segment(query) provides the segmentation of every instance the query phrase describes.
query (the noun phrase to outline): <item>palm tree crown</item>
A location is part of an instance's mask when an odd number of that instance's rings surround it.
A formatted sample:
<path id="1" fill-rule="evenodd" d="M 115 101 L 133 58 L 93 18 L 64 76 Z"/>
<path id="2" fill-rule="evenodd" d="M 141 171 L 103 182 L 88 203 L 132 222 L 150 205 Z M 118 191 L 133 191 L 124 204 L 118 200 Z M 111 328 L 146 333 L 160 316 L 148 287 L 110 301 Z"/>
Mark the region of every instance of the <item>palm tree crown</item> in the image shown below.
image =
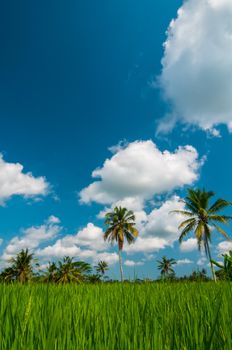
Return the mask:
<path id="1" fill-rule="evenodd" d="M 103 276 L 108 269 L 109 269 L 108 266 L 107 262 L 103 261 L 99 261 L 97 265 L 98 266 L 95 266 L 97 272 L 102 274 Z"/>
<path id="2" fill-rule="evenodd" d="M 179 239 L 180 244 L 184 238 L 191 232 L 193 231 L 197 241 L 200 250 L 203 246 L 205 250 L 206 254 L 210 261 L 213 277 L 215 280 L 215 275 L 210 252 L 209 242 L 211 242 L 211 236 L 212 228 L 216 229 L 218 232 L 228 239 L 229 239 L 227 234 L 217 223 L 228 224 L 228 220 L 232 218 L 232 216 L 223 215 L 217 214 L 222 210 L 232 204 L 224 199 L 218 199 L 212 204 L 210 204 L 210 200 L 214 195 L 213 191 L 206 192 L 208 191 L 196 189 L 198 190 L 189 189 L 186 197 L 184 201 L 185 206 L 186 210 L 177 210 L 171 211 L 186 217 L 188 218 L 180 224 L 178 228 L 181 231 Z"/>
<path id="3" fill-rule="evenodd" d="M 10 268 L 11 270 L 12 275 L 12 279 L 14 279 L 22 283 L 24 283 L 31 279 L 33 274 L 33 269 L 32 264 L 34 260 L 34 255 L 29 253 L 28 249 L 22 249 L 17 255 L 15 258 L 11 258 L 10 261 L 12 264 Z"/>
<path id="4" fill-rule="evenodd" d="M 157 260 L 158 264 L 158 268 L 161 272 L 161 275 L 164 277 L 166 277 L 175 273 L 172 267 L 176 264 L 176 262 L 174 258 L 169 259 L 165 256 L 163 256 L 161 261 Z"/>
<path id="5" fill-rule="evenodd" d="M 123 281 L 122 260 L 121 256 L 121 252 L 123 248 L 125 240 L 130 244 L 134 243 L 137 236 L 138 236 L 138 232 L 135 226 L 135 216 L 133 212 L 125 208 L 119 207 L 115 207 L 113 211 L 106 214 L 105 223 L 108 227 L 104 234 L 104 239 L 112 243 L 115 241 L 118 243 L 119 259 L 120 265 L 121 281 Z"/>
<path id="6" fill-rule="evenodd" d="M 80 261 L 76 262 L 72 260 L 74 259 L 67 256 L 63 258 L 63 260 L 58 262 L 56 277 L 57 282 L 60 283 L 80 282 L 84 281 L 85 277 L 85 274 L 87 274 L 92 271 L 90 264 Z"/>

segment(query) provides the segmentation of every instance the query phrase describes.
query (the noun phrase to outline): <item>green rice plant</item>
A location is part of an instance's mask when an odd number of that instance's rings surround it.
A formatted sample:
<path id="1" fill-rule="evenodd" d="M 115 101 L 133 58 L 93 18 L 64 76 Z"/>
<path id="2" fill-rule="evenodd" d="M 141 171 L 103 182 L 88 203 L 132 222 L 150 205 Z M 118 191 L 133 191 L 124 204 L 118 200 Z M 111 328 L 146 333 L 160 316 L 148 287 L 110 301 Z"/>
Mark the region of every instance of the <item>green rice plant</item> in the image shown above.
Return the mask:
<path id="1" fill-rule="evenodd" d="M 8 285 L 0 284 L 0 349 L 18 350 L 23 349 L 32 350 L 58 350 L 62 349 L 99 350 L 120 349 L 131 350 L 176 349 L 180 350 L 201 349 L 232 349 L 232 313 L 231 309 L 232 293 L 232 285 L 228 282 L 210 283 L 150 283 L 142 284 L 124 283 L 102 284 L 92 285 L 88 284 L 74 285 L 31 284 L 25 285 L 16 284 Z"/>

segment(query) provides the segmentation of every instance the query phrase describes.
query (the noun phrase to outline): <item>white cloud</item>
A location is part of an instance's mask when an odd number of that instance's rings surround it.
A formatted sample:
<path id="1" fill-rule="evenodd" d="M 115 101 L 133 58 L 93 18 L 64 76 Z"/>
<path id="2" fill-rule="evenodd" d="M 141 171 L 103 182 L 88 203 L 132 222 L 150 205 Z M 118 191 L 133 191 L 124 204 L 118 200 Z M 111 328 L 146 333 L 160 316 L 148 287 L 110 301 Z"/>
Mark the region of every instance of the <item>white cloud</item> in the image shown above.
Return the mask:
<path id="1" fill-rule="evenodd" d="M 179 238 L 179 234 L 178 227 L 180 223 L 183 219 L 179 214 L 169 213 L 173 210 L 180 210 L 184 208 L 184 203 L 179 200 L 181 199 L 177 196 L 173 196 L 173 197 L 162 203 L 160 207 L 152 210 L 151 213 L 146 215 L 146 220 L 141 226 L 139 232 L 140 234 L 134 244 L 129 246 L 125 245 L 125 251 L 129 253 L 129 254 L 138 252 L 149 253 L 156 252 L 169 246 L 172 246 L 175 241 Z"/>
<path id="2" fill-rule="evenodd" d="M 186 258 L 185 259 L 181 259 L 176 261 L 177 265 L 186 265 L 194 263 L 193 262 L 193 261 Z"/>
<path id="3" fill-rule="evenodd" d="M 190 252 L 198 249 L 197 239 L 193 238 L 190 238 L 185 241 L 182 241 L 181 245 L 180 246 L 180 250 L 186 252 Z"/>
<path id="4" fill-rule="evenodd" d="M 225 254 L 229 252 L 231 249 L 232 251 L 232 241 L 223 241 L 219 243 L 217 247 L 217 248 L 219 252 L 219 254 Z"/>
<path id="5" fill-rule="evenodd" d="M 2 260 L 7 260 L 18 253 L 20 250 L 28 248 L 31 252 L 40 245 L 40 244 L 56 237 L 59 232 L 60 232 L 61 228 L 59 225 L 55 224 L 49 222 L 50 217 L 43 225 L 39 226 L 33 226 L 29 228 L 22 230 L 22 235 L 13 237 L 8 244 L 5 249 L 2 256 Z"/>
<path id="6" fill-rule="evenodd" d="M 207 259 L 206 257 L 202 257 L 197 261 L 197 265 L 199 266 L 203 266 L 207 265 L 208 260 Z"/>
<path id="7" fill-rule="evenodd" d="M 74 237 L 73 242 L 81 246 L 85 246 L 90 248 L 91 249 L 99 250 L 103 250 L 107 248 L 108 244 L 104 241 L 103 236 L 103 232 L 102 228 L 98 227 L 91 223 L 88 223 L 88 224 L 84 229 L 79 231 Z"/>
<path id="8" fill-rule="evenodd" d="M 96 263 L 101 260 L 106 262 L 110 265 L 112 265 L 118 262 L 119 261 L 118 254 L 116 253 L 105 252 L 101 253 L 95 253 L 97 254 L 93 257 L 93 261 Z"/>
<path id="9" fill-rule="evenodd" d="M 141 266 L 145 264 L 144 263 L 143 261 L 138 262 L 131 260 L 126 260 L 124 264 L 125 265 L 129 267 Z"/>
<path id="10" fill-rule="evenodd" d="M 190 124 L 196 125 L 203 129 L 207 129 L 211 130 L 213 134 L 217 136 L 219 132 L 214 128 L 219 124 L 223 124 L 227 125 L 228 129 L 232 131 L 232 20 L 232 0 L 186 0 L 178 12 L 177 19 L 171 21 L 167 34 L 167 39 L 164 45 L 165 51 L 162 61 L 163 68 L 160 78 L 160 84 L 165 97 L 171 104 L 173 109 L 172 113 L 163 120 L 159 125 L 158 132 L 164 132 L 172 128 L 177 120 Z"/>
<path id="11" fill-rule="evenodd" d="M 159 208 L 153 209 L 151 213 L 147 217 L 147 222 L 144 229 L 144 234 L 147 236 L 154 236 L 162 238 L 166 240 L 167 244 L 171 244 L 179 238 L 179 233 L 178 228 L 179 224 L 183 221 L 183 217 L 179 214 L 169 213 L 174 210 L 184 210 L 184 203 L 179 200 L 181 199 L 177 196 L 174 196 L 162 204 Z"/>
<path id="12" fill-rule="evenodd" d="M 60 223 L 60 219 L 57 217 L 53 215 L 51 215 L 48 219 L 48 221 L 46 222 L 53 224 L 59 224 Z"/>
<path id="13" fill-rule="evenodd" d="M 135 253 L 141 252 L 144 253 L 150 253 L 159 251 L 160 249 L 164 249 L 167 245 L 167 241 L 164 239 L 157 237 L 138 237 L 135 243 L 130 245 L 125 245 L 124 250 L 126 252 L 130 254 Z"/>
<path id="14" fill-rule="evenodd" d="M 173 153 L 168 151 L 161 152 L 152 141 L 136 141 L 124 146 L 118 146 L 115 154 L 109 159 L 105 161 L 103 167 L 93 171 L 92 177 L 100 180 L 94 182 L 80 192 L 80 199 L 82 203 L 86 203 L 95 202 L 103 204 L 110 204 L 123 200 L 131 203 L 131 206 L 142 206 L 143 201 L 150 199 L 155 195 L 170 191 L 176 188 L 191 184 L 198 179 L 198 172 L 201 162 L 198 157 L 198 154 L 195 148 L 191 146 L 179 147 Z"/>
<path id="15" fill-rule="evenodd" d="M 144 201 L 137 197 L 127 197 L 120 200 L 119 200 L 115 202 L 110 206 L 112 207 L 106 207 L 101 211 L 100 212 L 97 217 L 102 219 L 103 218 L 105 217 L 106 213 L 112 210 L 113 210 L 114 207 L 119 207 L 119 206 L 127 208 L 131 210 L 135 213 L 140 213 L 142 210 L 144 206 Z"/>
<path id="16" fill-rule="evenodd" d="M 54 244 L 37 250 L 36 253 L 38 256 L 51 259 L 52 258 L 61 258 L 65 256 L 69 256 L 74 257 L 81 260 L 90 259 L 96 264 L 99 260 L 103 260 L 110 264 L 114 264 L 118 259 L 118 254 L 109 252 L 102 250 L 106 250 L 109 248 L 109 244 L 103 240 L 103 230 L 91 223 L 87 223 L 89 224 L 84 228 L 73 235 L 67 235 L 62 238 L 58 239 Z"/>
<path id="17" fill-rule="evenodd" d="M 14 195 L 20 195 L 26 197 L 33 197 L 42 196 L 47 194 L 49 189 L 49 185 L 44 177 L 35 177 L 30 173 L 24 173 L 22 164 L 16 163 L 8 163 L 3 159 L 3 155 L 0 153 L 0 203 L 4 204 L 6 200 L 7 200 Z"/>

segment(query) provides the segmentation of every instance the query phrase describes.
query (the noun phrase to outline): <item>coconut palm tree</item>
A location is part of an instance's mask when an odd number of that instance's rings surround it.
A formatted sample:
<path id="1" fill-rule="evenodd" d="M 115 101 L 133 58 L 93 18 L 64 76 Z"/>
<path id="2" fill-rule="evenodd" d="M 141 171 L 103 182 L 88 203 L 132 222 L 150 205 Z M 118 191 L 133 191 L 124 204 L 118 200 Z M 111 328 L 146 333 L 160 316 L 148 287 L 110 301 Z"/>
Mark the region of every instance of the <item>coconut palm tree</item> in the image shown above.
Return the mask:
<path id="1" fill-rule="evenodd" d="M 165 256 L 163 256 L 161 261 L 157 260 L 158 264 L 158 268 L 161 272 L 161 276 L 164 278 L 168 277 L 175 274 L 173 267 L 176 263 L 175 259 L 171 258 L 172 259 L 169 259 Z"/>
<path id="2" fill-rule="evenodd" d="M 91 265 L 82 261 L 75 262 L 74 263 L 73 258 L 71 258 L 67 256 L 63 258 L 63 260 L 58 262 L 57 272 L 57 276 L 56 281 L 63 284 L 73 282 L 77 282 L 79 283 L 85 280 L 85 274 L 87 274 L 92 271 Z"/>
<path id="3" fill-rule="evenodd" d="M 8 267 L 6 268 L 1 272 L 0 277 L 0 281 L 6 283 L 12 282 L 16 279 L 15 276 L 15 271 L 11 268 L 13 267 Z"/>
<path id="4" fill-rule="evenodd" d="M 103 276 L 104 276 L 106 271 L 109 269 L 108 266 L 107 262 L 103 261 L 99 261 L 97 265 L 96 267 L 95 265 L 95 268 L 97 272 L 98 273 L 99 273 Z"/>
<path id="5" fill-rule="evenodd" d="M 216 276 L 220 278 L 218 279 L 232 280 L 232 251 L 231 252 L 230 250 L 228 254 L 222 254 L 222 255 L 224 258 L 224 262 L 222 263 L 220 263 L 214 260 L 212 260 L 212 263 L 216 266 L 220 268 L 220 270 L 216 271 Z"/>
<path id="6" fill-rule="evenodd" d="M 112 243 L 116 241 L 118 245 L 118 250 L 120 269 L 121 281 L 123 281 L 123 276 L 122 259 L 121 252 L 122 252 L 125 240 L 130 244 L 134 243 L 137 236 L 138 236 L 138 232 L 135 226 L 135 216 L 133 212 L 125 208 L 119 207 L 115 207 L 113 211 L 106 214 L 105 219 L 105 223 L 108 227 L 104 234 L 104 239 Z"/>
<path id="7" fill-rule="evenodd" d="M 46 270 L 45 275 L 43 279 L 46 282 L 56 282 L 57 278 L 58 268 L 55 262 L 49 262 L 49 264 L 47 268 L 47 272 Z"/>
<path id="8" fill-rule="evenodd" d="M 11 279 L 19 281 L 20 283 L 24 283 L 28 281 L 32 278 L 33 274 L 33 262 L 35 261 L 33 252 L 30 254 L 28 249 L 22 249 L 17 255 L 15 258 L 11 258 L 10 260 L 11 264 L 12 264 L 10 268 L 8 268 L 6 272 L 8 271 L 11 275 Z M 9 279 L 9 275 L 8 273 L 8 277 Z"/>
<path id="9" fill-rule="evenodd" d="M 215 229 L 221 234 L 228 239 L 230 239 L 227 234 L 217 223 L 228 224 L 228 220 L 232 218 L 232 216 L 220 215 L 219 212 L 227 207 L 232 204 L 232 203 L 227 201 L 223 199 L 218 199 L 212 204 L 210 204 L 210 199 L 214 196 L 214 192 L 210 191 L 188 189 L 188 192 L 184 202 L 186 210 L 175 210 L 171 212 L 179 214 L 188 218 L 180 224 L 178 228 L 181 231 L 179 239 L 180 244 L 186 236 L 193 231 L 198 243 L 199 250 L 204 247 L 206 255 L 209 259 L 213 278 L 216 282 L 216 278 L 211 256 L 210 247 L 212 229 Z"/>

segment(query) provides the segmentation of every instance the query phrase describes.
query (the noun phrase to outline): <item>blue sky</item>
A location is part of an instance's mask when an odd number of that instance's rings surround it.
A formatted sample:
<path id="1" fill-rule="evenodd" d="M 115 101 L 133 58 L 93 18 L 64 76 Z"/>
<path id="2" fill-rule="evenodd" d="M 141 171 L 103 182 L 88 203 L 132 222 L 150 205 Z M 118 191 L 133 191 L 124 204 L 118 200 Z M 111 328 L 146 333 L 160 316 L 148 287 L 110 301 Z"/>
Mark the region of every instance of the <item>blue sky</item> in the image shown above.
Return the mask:
<path id="1" fill-rule="evenodd" d="M 231 39 L 232 27 L 230 21 L 232 10 L 230 1 L 209 0 L 199 1 L 187 0 L 177 15 L 177 11 L 182 5 L 182 1 L 124 1 L 115 2 L 69 1 L 14 2 L 1 4 L 0 34 L 1 42 L 0 69 L 0 151 L 3 157 L 0 166 L 0 178 L 2 261 L 21 248 L 27 246 L 40 256 L 42 265 L 49 260 L 60 258 L 65 252 L 93 263 L 101 258 L 108 259 L 111 264 L 111 276 L 118 278 L 118 266 L 114 247 L 97 246 L 95 236 L 101 241 L 103 222 L 98 213 L 130 197 L 132 208 L 146 223 L 138 222 L 145 249 L 124 253 L 126 276 L 157 276 L 156 260 L 164 255 L 186 261 L 175 268 L 178 274 L 189 273 L 195 268 L 207 265 L 199 252 L 190 245 L 189 251 L 181 250 L 176 240 L 178 235 L 166 217 L 161 221 L 167 224 L 162 226 L 158 219 L 162 213 L 152 211 L 177 202 L 176 196 L 184 196 L 187 186 L 197 186 L 214 190 L 217 196 L 232 199 L 231 180 L 232 171 L 230 163 L 232 110 L 231 56 L 232 44 Z M 87 191 L 88 196 L 80 204 L 80 193 L 96 180 L 91 177 L 92 172 L 100 167 L 101 189 Z M 213 253 L 215 257 L 230 246 L 217 237 L 213 242 Z M 120 180 L 120 168 L 125 161 L 126 165 Z M 173 171 L 173 178 L 164 180 L 165 175 Z M 167 34 L 168 23 L 177 18 Z M 114 154 L 108 149 L 117 144 Z M 183 147 L 187 145 L 192 146 L 191 151 Z M 163 154 L 166 149 L 171 157 Z M 109 162 L 102 166 L 108 157 Z M 136 169 L 132 176 L 131 168 Z M 170 162 L 174 154 L 175 161 Z M 25 168 L 19 168 L 18 163 Z"/>

